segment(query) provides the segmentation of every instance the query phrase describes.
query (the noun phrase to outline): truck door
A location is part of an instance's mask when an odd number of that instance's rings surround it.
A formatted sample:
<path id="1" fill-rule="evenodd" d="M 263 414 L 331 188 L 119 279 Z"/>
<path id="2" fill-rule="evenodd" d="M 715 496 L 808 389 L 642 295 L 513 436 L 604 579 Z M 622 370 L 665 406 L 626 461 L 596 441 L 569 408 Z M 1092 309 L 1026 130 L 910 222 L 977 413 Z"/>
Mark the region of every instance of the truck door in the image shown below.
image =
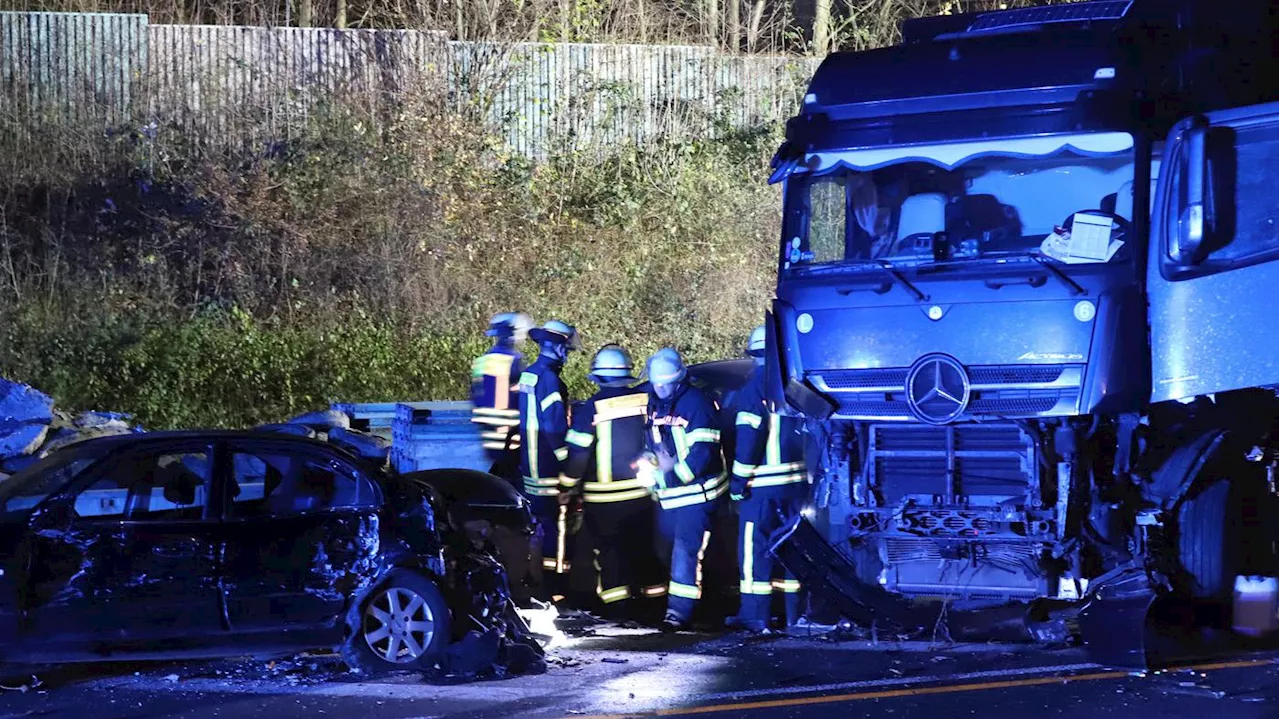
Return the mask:
<path id="1" fill-rule="evenodd" d="M 1152 234 L 1148 279 L 1152 357 L 1152 403 L 1245 388 L 1274 385 L 1280 382 L 1280 366 L 1275 348 L 1280 341 L 1277 260 L 1280 189 L 1278 182 L 1277 116 L 1280 104 L 1270 103 L 1214 113 L 1184 121 L 1171 131 L 1152 213 Z"/>

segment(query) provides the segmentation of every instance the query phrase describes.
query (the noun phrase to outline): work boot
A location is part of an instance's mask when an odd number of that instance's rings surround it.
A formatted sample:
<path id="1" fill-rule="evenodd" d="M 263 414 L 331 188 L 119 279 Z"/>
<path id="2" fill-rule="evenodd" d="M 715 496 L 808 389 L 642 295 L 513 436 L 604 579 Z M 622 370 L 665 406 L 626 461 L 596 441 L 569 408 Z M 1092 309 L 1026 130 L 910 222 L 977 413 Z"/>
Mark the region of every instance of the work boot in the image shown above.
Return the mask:
<path id="1" fill-rule="evenodd" d="M 745 619 L 737 616 L 733 616 L 726 619 L 725 624 L 727 629 L 752 634 L 761 634 L 767 632 L 768 628 L 767 623 L 761 620 Z"/>
<path id="2" fill-rule="evenodd" d="M 672 634 L 689 629 L 690 625 L 688 621 L 673 612 L 668 612 L 663 619 L 661 626 L 662 633 L 667 634 Z"/>
<path id="3" fill-rule="evenodd" d="M 602 605 L 599 614 L 605 619 L 610 621 L 619 622 L 627 620 L 631 618 L 631 602 L 628 600 L 622 600 Z"/>
<path id="4" fill-rule="evenodd" d="M 821 622 L 815 621 L 806 616 L 801 616 L 794 622 L 789 622 L 787 628 L 787 633 L 795 635 L 809 635 L 826 634 L 832 632 L 837 628 L 838 624 L 834 623 L 830 624 L 825 624 Z"/>

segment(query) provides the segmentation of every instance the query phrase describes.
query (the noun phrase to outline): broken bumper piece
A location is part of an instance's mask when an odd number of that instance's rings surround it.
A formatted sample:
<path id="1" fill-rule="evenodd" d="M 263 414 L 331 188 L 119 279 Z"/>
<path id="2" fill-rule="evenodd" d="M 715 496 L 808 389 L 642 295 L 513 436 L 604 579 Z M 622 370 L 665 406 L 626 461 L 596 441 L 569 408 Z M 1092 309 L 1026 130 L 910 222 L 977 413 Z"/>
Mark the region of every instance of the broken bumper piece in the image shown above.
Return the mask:
<path id="1" fill-rule="evenodd" d="M 812 594 L 823 598 L 845 618 L 854 623 L 914 635 L 933 625 L 937 618 L 933 612 L 915 605 L 907 599 L 861 580 L 851 562 L 825 541 L 815 527 L 805 517 L 796 517 L 770 538 L 770 551 Z"/>
<path id="2" fill-rule="evenodd" d="M 851 561 L 826 542 L 816 528 L 805 517 L 798 517 L 770 537 L 771 552 L 810 592 L 852 623 L 909 638 L 927 638 L 931 640 L 1063 643 L 1070 639 L 1067 623 L 1059 613 L 1046 612 L 1037 605 L 1013 604 L 970 610 L 962 610 L 935 602 L 916 602 L 861 579 Z"/>

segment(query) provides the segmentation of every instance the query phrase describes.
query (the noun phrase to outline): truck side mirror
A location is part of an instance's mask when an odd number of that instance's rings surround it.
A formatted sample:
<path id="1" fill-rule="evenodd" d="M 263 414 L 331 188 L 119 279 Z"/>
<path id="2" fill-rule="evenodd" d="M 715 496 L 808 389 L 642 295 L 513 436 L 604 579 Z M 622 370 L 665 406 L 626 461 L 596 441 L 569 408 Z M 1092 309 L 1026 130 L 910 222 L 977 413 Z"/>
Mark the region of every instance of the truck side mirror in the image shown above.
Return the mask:
<path id="1" fill-rule="evenodd" d="M 1205 238 L 1208 166 L 1206 143 L 1208 128 L 1202 119 L 1198 119 L 1195 125 L 1186 132 L 1183 141 L 1184 145 L 1179 168 L 1183 178 L 1182 183 L 1185 189 L 1185 200 L 1178 217 L 1176 230 L 1170 233 L 1170 256 L 1176 262 L 1183 264 L 1197 264 L 1200 260 L 1200 254 Z"/>

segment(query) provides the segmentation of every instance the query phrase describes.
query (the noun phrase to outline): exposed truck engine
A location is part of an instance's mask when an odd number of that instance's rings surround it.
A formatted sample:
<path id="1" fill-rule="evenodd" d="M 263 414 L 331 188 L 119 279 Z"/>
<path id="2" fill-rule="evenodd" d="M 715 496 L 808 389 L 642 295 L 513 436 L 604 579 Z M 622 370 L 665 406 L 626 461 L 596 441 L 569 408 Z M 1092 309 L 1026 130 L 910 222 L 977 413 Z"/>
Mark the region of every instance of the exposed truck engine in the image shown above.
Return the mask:
<path id="1" fill-rule="evenodd" d="M 810 467 L 816 486 L 813 524 L 867 584 L 898 595 L 984 602 L 1039 599 L 1088 600 L 1124 583 L 1201 598 L 1223 597 L 1238 573 L 1273 573 L 1278 362 L 1277 203 L 1276 7 L 1257 1 L 1230 18 L 1203 2 L 1082 2 L 909 21 L 902 46 L 829 56 L 819 69 L 774 161 L 772 181 L 785 183 L 776 297 L 769 313 L 771 391 L 778 407 L 810 419 Z"/>

